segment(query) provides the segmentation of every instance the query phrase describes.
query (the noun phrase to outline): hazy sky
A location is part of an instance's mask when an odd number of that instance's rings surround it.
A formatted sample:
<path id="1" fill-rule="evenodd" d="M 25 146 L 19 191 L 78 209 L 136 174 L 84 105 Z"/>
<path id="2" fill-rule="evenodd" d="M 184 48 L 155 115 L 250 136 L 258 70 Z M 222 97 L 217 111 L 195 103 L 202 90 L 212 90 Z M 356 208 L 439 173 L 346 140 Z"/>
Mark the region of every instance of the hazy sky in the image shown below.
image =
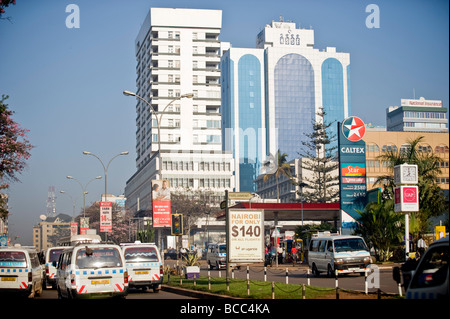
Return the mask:
<path id="1" fill-rule="evenodd" d="M 30 141 L 35 147 L 26 169 L 19 177 L 22 182 L 12 184 L 9 192 L 10 220 L 10 236 L 20 236 L 22 243 L 31 244 L 32 227 L 39 222 L 39 215 L 45 214 L 49 185 L 56 188 L 56 212 L 72 215 L 72 200 L 58 191 L 64 190 L 76 200 L 76 214 L 82 209 L 82 191 L 80 185 L 66 176 L 71 175 L 85 184 L 95 176 L 104 175 L 100 162 L 93 157 L 81 154 L 85 150 L 96 154 L 106 163 L 115 155 L 123 151 L 129 151 L 130 155 L 117 157 L 111 164 L 108 173 L 108 193 L 123 194 L 127 180 L 135 173 L 135 138 L 136 126 L 135 99 L 121 95 L 123 90 L 136 91 L 136 65 L 134 41 L 150 7 L 222 9 L 222 28 L 220 40 L 230 42 L 235 47 L 255 48 L 256 36 L 264 26 L 283 17 L 285 21 L 292 21 L 302 28 L 313 28 L 315 32 L 315 48 L 324 49 L 328 46 L 336 47 L 338 52 L 350 52 L 352 112 L 366 122 L 385 126 L 386 107 L 399 104 L 401 98 L 423 97 L 442 101 L 445 108 L 449 107 L 449 1 L 391 0 L 387 1 L 287 0 L 215 0 L 163 1 L 137 0 L 127 1 L 47 0 L 35 1 L 17 0 L 17 4 L 6 9 L 6 16 L 11 20 L 0 20 L 0 94 L 9 94 L 8 106 L 15 112 L 14 119 L 29 131 Z M 70 4 L 77 4 L 80 10 L 80 28 L 66 28 L 66 7 Z M 104 180 L 94 180 L 87 188 L 86 203 L 99 200 L 104 188 Z M 365 19 L 371 14 L 365 10 L 370 3 L 379 7 L 380 28 L 367 28 Z"/>

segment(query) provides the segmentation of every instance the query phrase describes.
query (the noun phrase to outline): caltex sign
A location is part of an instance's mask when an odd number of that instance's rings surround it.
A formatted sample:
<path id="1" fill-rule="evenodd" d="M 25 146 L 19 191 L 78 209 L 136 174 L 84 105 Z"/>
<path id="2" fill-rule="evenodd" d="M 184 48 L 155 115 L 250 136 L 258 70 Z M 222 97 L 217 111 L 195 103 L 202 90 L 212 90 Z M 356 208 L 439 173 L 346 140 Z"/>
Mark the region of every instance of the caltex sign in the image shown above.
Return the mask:
<path id="1" fill-rule="evenodd" d="M 366 202 L 366 147 L 363 139 L 365 132 L 365 126 L 363 121 L 356 116 L 352 116 L 345 119 L 342 123 L 338 123 L 339 139 L 338 137 L 339 157 L 340 193 L 341 218 L 343 231 L 346 232 L 345 229 L 350 229 L 356 226 L 356 220 L 359 216 L 356 210 L 363 210 Z M 348 230 L 348 234 L 352 231 Z"/>
<path id="2" fill-rule="evenodd" d="M 345 138 L 349 140 L 349 141 L 356 142 L 360 140 L 364 137 L 365 133 L 365 125 L 363 121 L 359 118 L 355 116 L 353 116 L 344 120 L 341 127 L 342 128 L 342 132 Z"/>

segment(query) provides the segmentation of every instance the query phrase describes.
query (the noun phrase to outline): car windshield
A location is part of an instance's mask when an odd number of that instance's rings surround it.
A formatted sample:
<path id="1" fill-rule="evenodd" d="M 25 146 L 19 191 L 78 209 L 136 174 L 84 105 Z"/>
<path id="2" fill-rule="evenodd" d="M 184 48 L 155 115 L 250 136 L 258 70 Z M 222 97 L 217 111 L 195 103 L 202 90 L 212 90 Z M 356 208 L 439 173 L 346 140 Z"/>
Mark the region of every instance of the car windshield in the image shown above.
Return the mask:
<path id="1" fill-rule="evenodd" d="M 63 250 L 64 249 L 51 249 L 49 253 L 49 262 L 52 263 L 54 261 L 58 262 L 59 258 L 60 255 Z"/>
<path id="2" fill-rule="evenodd" d="M 23 252 L 9 251 L 0 251 L 0 267 L 3 268 L 9 267 L 20 268 L 26 268 L 27 266 L 25 254 Z"/>
<path id="3" fill-rule="evenodd" d="M 85 248 L 78 250 L 76 260 L 76 264 L 80 269 L 93 268 L 95 269 L 100 268 L 118 267 L 122 267 L 122 262 L 119 251 L 113 247 L 96 247 L 92 248 Z"/>
<path id="4" fill-rule="evenodd" d="M 125 258 L 126 262 L 156 262 L 158 261 L 158 257 L 156 249 L 153 247 L 129 247 L 131 248 L 126 248 L 125 253 Z"/>
<path id="5" fill-rule="evenodd" d="M 368 251 L 368 249 L 366 245 L 362 239 L 360 238 L 346 238 L 348 239 L 344 239 L 334 240 L 334 246 L 335 252 L 352 251 L 357 251 L 364 250 Z"/>
<path id="6" fill-rule="evenodd" d="M 226 245 L 220 245 L 219 248 L 219 253 L 226 253 Z"/>

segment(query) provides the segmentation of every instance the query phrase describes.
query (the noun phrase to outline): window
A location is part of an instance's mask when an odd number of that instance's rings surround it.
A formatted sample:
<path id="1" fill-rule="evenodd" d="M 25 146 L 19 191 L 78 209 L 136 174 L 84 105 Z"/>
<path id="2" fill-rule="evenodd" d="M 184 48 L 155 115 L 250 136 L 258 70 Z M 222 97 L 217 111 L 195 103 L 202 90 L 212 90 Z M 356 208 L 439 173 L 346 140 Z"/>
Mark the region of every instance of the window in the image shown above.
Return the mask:
<path id="1" fill-rule="evenodd" d="M 396 145 L 392 145 L 388 144 L 389 145 L 383 145 L 382 150 L 382 152 L 397 152 L 397 148 Z"/>

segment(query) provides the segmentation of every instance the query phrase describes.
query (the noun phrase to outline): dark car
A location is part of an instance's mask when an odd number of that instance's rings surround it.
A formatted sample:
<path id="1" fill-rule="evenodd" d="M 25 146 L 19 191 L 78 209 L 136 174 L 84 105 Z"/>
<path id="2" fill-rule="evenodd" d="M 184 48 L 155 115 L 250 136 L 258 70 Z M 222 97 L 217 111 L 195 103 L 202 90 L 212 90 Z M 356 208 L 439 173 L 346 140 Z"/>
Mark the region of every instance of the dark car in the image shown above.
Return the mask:
<path id="1" fill-rule="evenodd" d="M 175 249 L 168 249 L 167 252 L 164 253 L 164 259 L 169 259 L 176 260 L 177 258 L 177 253 Z"/>

